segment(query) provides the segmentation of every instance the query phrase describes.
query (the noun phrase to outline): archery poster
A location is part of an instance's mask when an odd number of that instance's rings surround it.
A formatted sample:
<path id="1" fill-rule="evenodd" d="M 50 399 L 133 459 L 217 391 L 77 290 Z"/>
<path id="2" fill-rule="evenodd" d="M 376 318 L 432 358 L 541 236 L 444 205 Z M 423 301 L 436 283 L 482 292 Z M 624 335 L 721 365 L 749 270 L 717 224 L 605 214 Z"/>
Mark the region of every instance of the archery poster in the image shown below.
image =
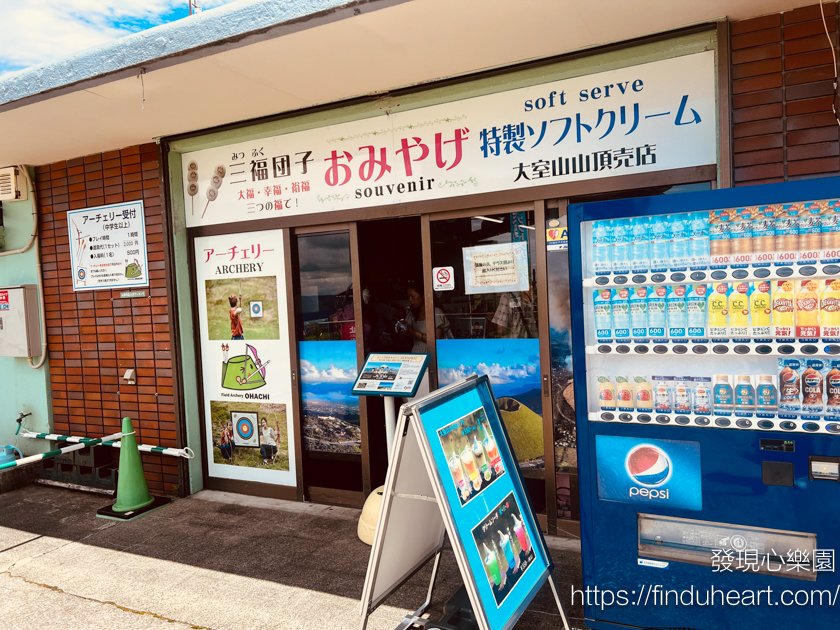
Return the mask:
<path id="1" fill-rule="evenodd" d="M 67 212 L 67 220 L 74 291 L 123 288 L 149 287 L 148 264 L 143 201 L 134 201 Z"/>
<path id="2" fill-rule="evenodd" d="M 201 360 L 205 399 L 205 434 L 209 476 L 295 486 L 292 391 L 282 230 L 205 237 L 195 239 L 195 261 L 201 341 Z"/>

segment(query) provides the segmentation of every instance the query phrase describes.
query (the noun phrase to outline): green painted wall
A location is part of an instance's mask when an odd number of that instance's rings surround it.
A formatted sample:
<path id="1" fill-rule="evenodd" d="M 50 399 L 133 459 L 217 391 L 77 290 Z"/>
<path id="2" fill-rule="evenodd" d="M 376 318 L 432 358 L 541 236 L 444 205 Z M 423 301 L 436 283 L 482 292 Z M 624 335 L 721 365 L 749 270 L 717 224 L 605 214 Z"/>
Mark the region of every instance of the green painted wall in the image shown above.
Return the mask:
<path id="1" fill-rule="evenodd" d="M 49 387 L 48 361 L 38 370 L 31 369 L 26 358 L 14 358 L 0 357 L 0 445 L 14 444 L 26 455 L 48 450 L 49 442 L 22 438 L 14 435 L 18 425 L 15 421 L 20 410 L 34 414 L 25 420 L 25 426 L 33 431 L 46 432 L 50 430 L 52 414 Z M 33 204 L 31 194 L 26 202 L 3 202 L 3 215 L 6 232 L 6 251 L 26 246 L 32 232 L 32 220 Z M 26 253 L 0 257 L 0 287 L 38 284 L 36 264 L 36 245 L 32 246 Z"/>

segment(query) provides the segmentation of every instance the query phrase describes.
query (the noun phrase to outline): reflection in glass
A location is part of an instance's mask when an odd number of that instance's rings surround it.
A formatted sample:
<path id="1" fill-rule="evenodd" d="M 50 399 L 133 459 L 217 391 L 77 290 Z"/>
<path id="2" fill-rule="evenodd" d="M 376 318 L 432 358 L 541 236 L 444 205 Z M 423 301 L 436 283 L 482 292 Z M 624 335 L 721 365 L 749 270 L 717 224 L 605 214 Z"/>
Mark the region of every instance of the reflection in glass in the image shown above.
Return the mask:
<path id="1" fill-rule="evenodd" d="M 299 305 L 302 329 L 298 334 L 300 339 L 307 341 L 355 340 L 355 317 L 353 300 L 349 232 L 298 236 L 298 254 L 300 281 Z"/>
<path id="2" fill-rule="evenodd" d="M 437 340 L 438 378 L 441 386 L 457 381 L 471 374 L 488 374 L 521 467 L 526 476 L 542 477 L 544 473 L 544 451 L 542 421 L 542 402 L 539 366 L 538 297 L 536 291 L 536 243 L 532 211 L 433 222 L 431 226 L 432 267 L 454 267 L 454 290 L 437 292 L 435 306 L 442 310 L 450 324 L 451 334 Z"/>

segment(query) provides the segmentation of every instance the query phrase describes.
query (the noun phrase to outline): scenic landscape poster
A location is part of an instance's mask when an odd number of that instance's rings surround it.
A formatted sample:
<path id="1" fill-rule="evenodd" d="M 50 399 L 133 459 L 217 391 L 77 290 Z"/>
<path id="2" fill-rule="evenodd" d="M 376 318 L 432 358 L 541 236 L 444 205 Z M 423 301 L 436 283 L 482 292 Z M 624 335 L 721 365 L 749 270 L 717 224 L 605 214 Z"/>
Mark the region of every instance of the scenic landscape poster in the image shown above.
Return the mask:
<path id="1" fill-rule="evenodd" d="M 361 453 L 360 415 L 358 398 L 350 393 L 357 374 L 356 341 L 305 341 L 299 343 L 303 408 L 304 446 L 307 450 L 337 453 Z"/>
<path id="2" fill-rule="evenodd" d="M 539 339 L 440 339 L 437 343 L 439 382 L 440 386 L 451 384 L 473 374 L 487 374 L 494 393 L 523 474 L 527 475 L 529 469 L 544 469 L 544 459 L 541 387 L 539 373 Z"/>

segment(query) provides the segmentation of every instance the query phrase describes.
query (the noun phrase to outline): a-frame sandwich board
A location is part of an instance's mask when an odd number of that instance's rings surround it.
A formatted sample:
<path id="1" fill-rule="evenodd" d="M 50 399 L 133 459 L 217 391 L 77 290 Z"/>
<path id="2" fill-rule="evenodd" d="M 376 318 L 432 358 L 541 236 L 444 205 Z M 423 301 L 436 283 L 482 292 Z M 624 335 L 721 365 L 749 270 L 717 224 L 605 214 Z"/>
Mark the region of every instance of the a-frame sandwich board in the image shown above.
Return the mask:
<path id="1" fill-rule="evenodd" d="M 425 626 L 429 620 L 422 617 L 429 604 L 447 533 L 480 630 L 510 630 L 546 581 L 550 584 L 565 630 L 569 630 L 568 620 L 552 574 L 553 565 L 523 482 L 487 376 L 473 376 L 400 407 L 397 430 L 361 602 L 362 630 L 366 627 L 369 615 L 392 593 L 433 558 L 434 565 L 426 601 L 397 627 Z"/>

